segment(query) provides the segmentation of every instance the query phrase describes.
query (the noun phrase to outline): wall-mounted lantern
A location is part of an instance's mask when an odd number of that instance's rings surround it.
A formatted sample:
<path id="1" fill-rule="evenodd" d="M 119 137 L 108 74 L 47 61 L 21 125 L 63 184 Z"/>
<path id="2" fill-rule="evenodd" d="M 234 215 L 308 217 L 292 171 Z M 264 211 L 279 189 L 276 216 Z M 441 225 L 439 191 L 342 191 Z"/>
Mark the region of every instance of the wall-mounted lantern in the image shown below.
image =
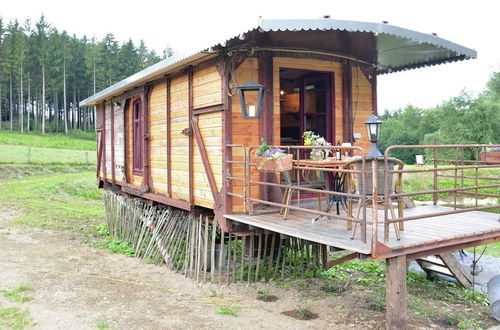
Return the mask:
<path id="1" fill-rule="evenodd" d="M 383 157 L 383 154 L 379 151 L 378 147 L 378 143 L 380 136 L 381 127 L 382 121 L 380 121 L 378 117 L 372 114 L 365 123 L 367 130 L 368 138 L 371 143 L 371 148 L 366 158 L 374 158 Z"/>
<path id="2" fill-rule="evenodd" d="M 244 118 L 253 119 L 259 118 L 262 112 L 264 93 L 265 87 L 258 83 L 253 81 L 249 81 L 236 87 L 240 99 L 241 107 Z"/>

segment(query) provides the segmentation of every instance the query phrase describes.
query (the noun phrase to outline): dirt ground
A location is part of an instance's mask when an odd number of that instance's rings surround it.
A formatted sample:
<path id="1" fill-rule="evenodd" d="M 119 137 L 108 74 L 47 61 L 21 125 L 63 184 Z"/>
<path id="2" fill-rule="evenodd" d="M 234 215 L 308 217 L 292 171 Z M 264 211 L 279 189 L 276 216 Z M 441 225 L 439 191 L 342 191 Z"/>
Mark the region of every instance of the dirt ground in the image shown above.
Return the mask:
<path id="1" fill-rule="evenodd" d="M 29 293 L 34 299 L 16 306 L 29 309 L 35 329 L 96 329 L 100 325 L 115 329 L 304 329 L 325 329 L 329 328 L 354 329 L 385 329 L 385 313 L 371 309 L 361 300 L 357 301 L 355 295 L 341 296 L 325 296 L 318 298 L 304 297 L 297 288 L 282 288 L 275 285 L 263 283 L 251 284 L 233 284 L 226 286 L 211 284 L 199 284 L 163 267 L 145 264 L 142 260 L 110 253 L 105 250 L 90 247 L 81 241 L 83 237 L 74 234 L 22 228 L 2 227 L 0 222 L 0 289 L 8 289 L 27 282 L 32 288 Z M 311 320 L 296 320 L 285 313 L 305 304 L 319 317 Z M 279 299 L 274 302 L 267 302 L 256 299 L 258 290 L 267 290 Z M 237 316 L 215 314 L 221 306 L 236 306 L 240 308 Z M 440 328 L 440 325 L 410 322 L 410 329 Z M 2 213 L 0 219 L 4 222 L 14 218 L 16 214 Z M 0 306 L 4 307 L 10 304 L 4 297 L 0 297 Z"/>

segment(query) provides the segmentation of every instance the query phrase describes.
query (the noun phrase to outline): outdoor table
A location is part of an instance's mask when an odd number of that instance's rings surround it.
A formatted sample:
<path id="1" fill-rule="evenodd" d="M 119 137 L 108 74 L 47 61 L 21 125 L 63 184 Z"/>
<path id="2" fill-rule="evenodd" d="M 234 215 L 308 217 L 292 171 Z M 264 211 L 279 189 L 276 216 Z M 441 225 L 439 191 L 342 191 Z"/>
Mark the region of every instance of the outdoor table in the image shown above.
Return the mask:
<path id="1" fill-rule="evenodd" d="M 344 168 L 352 159 L 350 156 L 340 160 L 333 157 L 329 157 L 323 160 L 311 160 L 313 159 L 299 160 L 295 160 L 295 166 L 302 167 L 304 171 L 308 170 L 307 167 L 310 167 L 312 171 L 319 168 L 322 169 L 337 169 Z M 326 171 L 326 184 L 328 190 L 336 192 L 344 192 L 344 188 L 345 174 L 337 171 Z M 340 216 L 340 210 L 339 206 L 341 203 L 345 203 L 345 197 L 337 195 L 330 195 L 330 197 L 325 212 L 329 213 L 334 204 L 336 205 L 336 214 Z M 320 215 L 312 219 L 313 224 L 324 216 Z"/>

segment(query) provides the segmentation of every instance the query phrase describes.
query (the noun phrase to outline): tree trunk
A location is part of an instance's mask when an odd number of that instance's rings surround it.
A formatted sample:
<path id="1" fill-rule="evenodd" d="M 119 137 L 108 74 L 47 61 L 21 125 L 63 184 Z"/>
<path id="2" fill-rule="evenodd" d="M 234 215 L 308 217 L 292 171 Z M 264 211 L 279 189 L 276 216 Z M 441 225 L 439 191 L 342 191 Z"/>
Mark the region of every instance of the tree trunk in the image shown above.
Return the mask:
<path id="1" fill-rule="evenodd" d="M 59 108 L 58 99 L 58 95 L 56 91 L 54 91 L 54 116 L 56 127 L 56 132 L 59 132 Z"/>
<path id="2" fill-rule="evenodd" d="M 94 54 L 93 69 L 93 93 L 95 96 L 96 92 L 96 65 L 95 56 Z M 94 115 L 96 111 L 96 106 L 93 106 L 91 116 L 92 120 L 92 124 L 94 125 L 95 128 L 95 120 Z"/>
<path id="3" fill-rule="evenodd" d="M 1 87 L 2 89 L 2 84 L 0 83 L 0 130 L 2 130 L 2 115 L 3 111 L 2 104 L 3 106 L 2 99 L 2 95 L 1 95 L 2 90 Z M 1 83 L 1 75 L 0 77 L 0 81 Z"/>
<path id="4" fill-rule="evenodd" d="M 42 124 L 41 133 L 44 134 L 45 134 L 45 66 L 43 62 L 42 64 L 42 93 L 41 112 L 41 118 Z"/>
<path id="5" fill-rule="evenodd" d="M 10 77 L 9 81 L 10 85 L 10 104 L 9 102 L 10 110 L 10 114 L 9 118 L 10 122 L 10 129 L 12 132 L 13 128 L 13 97 L 12 80 L 12 71 L 10 71 Z"/>
<path id="6" fill-rule="evenodd" d="M 30 130 L 30 113 L 32 109 L 32 105 L 30 91 L 30 74 L 28 71 L 28 96 L 27 113 L 27 132 L 31 131 Z"/>
<path id="7" fill-rule="evenodd" d="M 20 67 L 20 86 L 19 105 L 19 125 L 21 133 L 25 132 L 24 131 L 24 119 L 23 114 L 24 116 L 24 106 L 23 87 L 23 63 L 21 60 Z"/>
<path id="8" fill-rule="evenodd" d="M 78 127 L 77 109 L 76 98 L 76 87 L 74 83 L 73 94 L 73 104 L 72 108 L 73 112 L 73 128 L 75 131 Z"/>
<path id="9" fill-rule="evenodd" d="M 64 120 L 64 126 L 65 134 L 69 133 L 68 132 L 68 126 L 67 113 L 68 115 L 67 108 L 67 98 L 66 79 L 66 60 L 64 57 L 63 68 L 63 94 Z"/>

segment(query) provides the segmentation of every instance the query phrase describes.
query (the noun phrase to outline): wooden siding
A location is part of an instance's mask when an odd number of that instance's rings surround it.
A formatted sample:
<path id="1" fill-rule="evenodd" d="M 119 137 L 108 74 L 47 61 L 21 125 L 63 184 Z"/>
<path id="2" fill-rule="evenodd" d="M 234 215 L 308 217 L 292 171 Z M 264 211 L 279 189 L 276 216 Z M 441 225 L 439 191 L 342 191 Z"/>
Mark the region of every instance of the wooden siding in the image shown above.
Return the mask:
<path id="1" fill-rule="evenodd" d="M 193 79 L 193 108 L 195 109 L 219 104 L 222 102 L 221 97 L 221 79 L 220 75 L 215 66 L 211 66 L 204 69 L 194 72 Z"/>
<path id="2" fill-rule="evenodd" d="M 154 193 L 167 195 L 168 189 L 167 166 L 167 155 L 166 146 L 167 142 L 166 121 L 166 82 L 155 86 L 152 91 L 150 97 L 150 109 L 149 113 L 150 127 L 150 142 L 149 146 L 152 183 L 152 190 Z"/>
<path id="3" fill-rule="evenodd" d="M 112 151 L 111 150 L 112 146 L 111 135 L 111 102 L 106 102 L 105 109 L 105 162 L 106 176 L 110 181 L 112 177 L 112 169 L 113 165 L 111 161 L 111 156 Z"/>
<path id="4" fill-rule="evenodd" d="M 171 130 L 170 134 L 171 138 L 171 152 L 172 156 L 171 163 L 171 176 L 172 198 L 189 201 L 189 136 L 182 134 L 183 129 L 189 128 L 188 89 L 188 78 L 186 74 L 172 80 L 171 85 Z"/>
<path id="5" fill-rule="evenodd" d="M 232 121 L 232 144 L 241 144 L 245 146 L 255 146 L 259 144 L 259 119 L 246 119 L 243 117 L 238 94 L 236 93 L 231 97 L 232 111 L 231 119 Z M 244 83 L 248 81 L 256 81 L 258 78 L 258 58 L 248 58 L 236 69 L 236 85 Z M 232 198 L 233 212 L 241 212 L 243 209 L 243 201 L 238 198 Z M 237 194 L 243 194 L 243 183 L 235 180 L 232 185 L 233 192 Z M 232 158 L 239 161 L 243 161 L 243 155 L 240 148 L 234 148 Z M 232 173 L 234 177 L 243 177 L 243 169 L 239 166 L 234 166 Z M 259 189 L 255 185 L 252 189 L 252 197 L 259 198 Z M 252 175 L 253 180 L 258 180 L 259 176 L 258 172 L 254 171 Z M 277 122 L 279 126 L 279 116 Z M 279 137 L 279 128 L 278 135 Z"/>
<path id="6" fill-rule="evenodd" d="M 222 132 L 222 112 L 206 113 L 199 116 L 198 124 L 205 148 L 207 152 L 209 161 L 214 177 L 217 186 L 217 190 L 220 191 L 222 187 L 222 151 L 223 147 Z M 209 208 L 213 208 L 213 197 L 210 188 L 208 179 L 197 144 L 195 139 L 194 144 L 194 200 L 195 204 Z M 219 97 L 221 95 L 219 90 Z"/>
<path id="7" fill-rule="evenodd" d="M 115 153 L 114 157 L 115 161 L 115 174 L 117 183 L 123 182 L 125 178 L 125 172 L 123 171 L 125 164 L 125 154 L 123 118 L 124 114 L 124 104 L 122 104 L 122 107 L 115 107 L 114 112 L 114 143 Z"/>
<path id="8" fill-rule="evenodd" d="M 157 81 L 150 92 L 149 104 L 149 118 L 145 118 L 150 128 L 149 145 L 151 176 L 151 193 L 167 196 L 170 187 L 172 200 L 190 201 L 189 190 L 190 184 L 189 165 L 191 160 L 193 165 L 193 200 L 195 205 L 212 208 L 214 202 L 206 170 L 195 139 L 193 139 L 193 159 L 189 160 L 189 136 L 182 132 L 190 127 L 189 108 L 189 90 L 188 73 L 172 77 L 170 84 L 170 132 L 167 132 L 167 89 L 166 82 Z M 122 102 L 124 108 L 118 107 L 114 108 L 114 144 L 111 138 L 111 101 L 105 105 L 105 123 L 102 128 L 105 133 L 105 173 L 101 170 L 101 175 L 111 182 L 113 165 L 117 184 L 125 182 L 125 173 L 121 170 L 126 168 L 126 182 L 140 190 L 143 184 L 143 176 L 133 174 L 132 107 L 133 102 L 139 97 L 137 94 L 126 102 Z M 276 57 L 273 60 L 273 138 L 276 144 L 280 142 L 280 104 L 279 99 L 280 83 L 280 68 L 287 68 L 326 72 L 332 72 L 334 77 L 333 87 L 335 112 L 335 140 L 342 140 L 343 123 L 342 118 L 342 67 L 340 62 L 311 59 Z M 219 111 L 209 112 L 198 115 L 198 124 L 218 191 L 223 188 L 223 113 L 225 109 Z M 215 66 L 209 66 L 199 70 L 194 70 L 192 84 L 193 110 L 222 104 L 222 83 L 220 75 Z M 363 123 L 368 117 L 372 109 L 371 83 L 358 66 L 353 66 L 352 72 L 354 132 L 360 132 L 363 136 L 362 144 L 367 142 Z M 258 119 L 243 119 L 238 94 L 230 97 L 232 106 L 231 113 L 232 131 L 228 133 L 232 138 L 232 143 L 253 146 L 259 145 L 260 128 Z M 259 80 L 259 62 L 256 56 L 244 60 L 237 68 L 235 74 L 236 85 L 252 80 Z M 234 212 L 242 211 L 242 199 L 233 198 Z M 242 183 L 233 181 L 233 193 L 243 194 Z M 239 166 L 233 166 L 232 176 L 243 177 L 243 169 Z M 235 148 L 233 152 L 233 160 L 243 160 L 241 149 Z M 171 148 L 170 171 L 168 174 L 167 141 L 170 141 Z M 252 197 L 259 198 L 259 189 L 255 185 L 252 189 Z M 115 163 L 111 163 L 111 152 L 113 144 Z M 256 171 L 251 174 L 253 179 L 259 179 L 259 173 Z M 171 182 L 167 182 L 170 174 Z M 101 115 L 101 109 L 96 114 Z"/>
<path id="9" fill-rule="evenodd" d="M 354 65 L 352 68 L 352 107 L 353 129 L 353 133 L 361 133 L 362 138 L 356 142 L 356 145 L 361 146 L 367 153 L 371 145 L 367 138 L 366 129 L 364 122 L 369 118 L 372 112 L 372 87 L 370 82 L 359 66 Z"/>
<path id="10" fill-rule="evenodd" d="M 97 162 L 101 162 L 98 166 L 98 177 L 101 178 L 103 177 L 103 164 L 102 160 L 103 154 L 101 154 L 101 147 L 102 149 L 101 141 L 103 133 L 103 119 L 102 121 L 103 111 L 101 105 L 97 105 L 99 106 L 96 106 L 95 114 L 96 122 L 96 140 L 97 146 L 96 150 L 97 156 Z M 101 159 L 99 159 L 100 154 L 101 155 Z"/>

